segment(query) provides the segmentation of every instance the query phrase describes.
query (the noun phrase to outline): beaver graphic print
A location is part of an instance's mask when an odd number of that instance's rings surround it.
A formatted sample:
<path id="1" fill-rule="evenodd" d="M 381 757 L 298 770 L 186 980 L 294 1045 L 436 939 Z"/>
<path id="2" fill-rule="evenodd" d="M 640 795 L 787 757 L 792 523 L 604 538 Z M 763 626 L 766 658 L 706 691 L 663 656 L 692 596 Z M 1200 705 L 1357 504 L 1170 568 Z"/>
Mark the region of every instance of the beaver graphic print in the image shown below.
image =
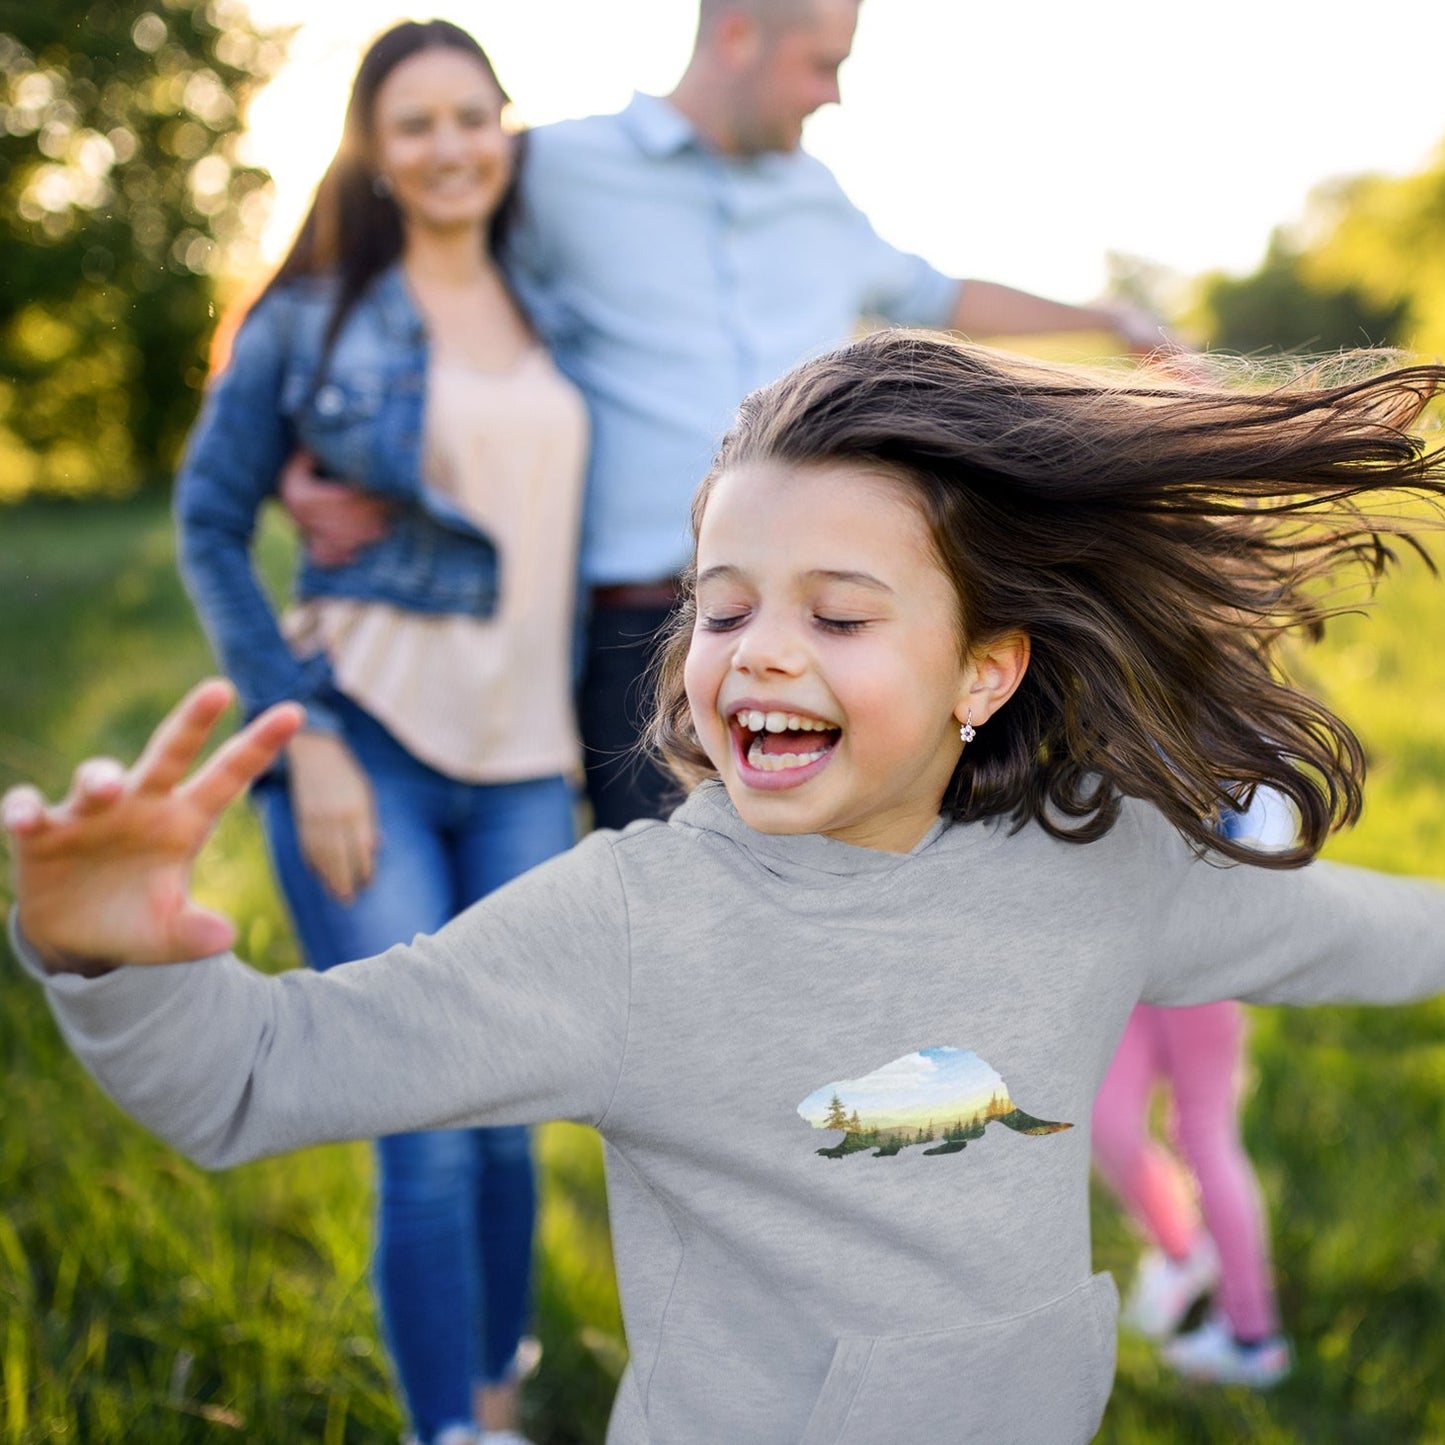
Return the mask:
<path id="1" fill-rule="evenodd" d="M 1042 1120 L 1018 1108 L 1000 1074 L 971 1050 L 939 1045 L 904 1055 L 859 1078 L 834 1081 L 814 1090 L 797 1106 L 800 1117 L 817 1129 L 842 1132 L 842 1140 L 815 1152 L 835 1160 L 867 1149 L 875 1157 L 891 1157 L 908 1147 L 921 1146 L 924 1155 L 958 1154 L 972 1141 L 981 1139 L 992 1122 L 1026 1135 L 1052 1134 L 1072 1127 L 1071 1123 Z"/>

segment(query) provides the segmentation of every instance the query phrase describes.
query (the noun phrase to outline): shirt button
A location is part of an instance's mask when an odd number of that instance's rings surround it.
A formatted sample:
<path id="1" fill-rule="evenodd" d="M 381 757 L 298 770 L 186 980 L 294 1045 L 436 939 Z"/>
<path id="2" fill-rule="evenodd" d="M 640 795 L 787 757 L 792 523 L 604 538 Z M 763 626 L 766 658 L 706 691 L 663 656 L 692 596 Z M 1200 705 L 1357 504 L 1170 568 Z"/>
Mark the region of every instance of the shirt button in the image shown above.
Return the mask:
<path id="1" fill-rule="evenodd" d="M 316 412 L 321 416 L 334 417 L 341 413 L 345 406 L 345 395 L 341 388 L 334 384 L 326 384 L 317 392 L 314 404 Z"/>

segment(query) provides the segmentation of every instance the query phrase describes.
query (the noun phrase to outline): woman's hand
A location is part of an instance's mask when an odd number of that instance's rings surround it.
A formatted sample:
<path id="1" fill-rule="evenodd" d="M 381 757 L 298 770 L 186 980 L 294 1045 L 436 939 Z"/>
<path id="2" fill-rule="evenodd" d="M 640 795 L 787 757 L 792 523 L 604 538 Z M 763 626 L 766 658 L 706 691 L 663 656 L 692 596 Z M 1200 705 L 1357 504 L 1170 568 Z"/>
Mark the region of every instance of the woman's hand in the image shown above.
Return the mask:
<path id="1" fill-rule="evenodd" d="M 19 926 L 49 971 L 97 974 L 121 964 L 165 963 L 204 957 L 230 947 L 236 931 L 227 918 L 197 906 L 188 895 L 193 862 L 226 806 L 270 764 L 303 722 L 303 709 L 292 703 L 270 709 L 229 740 L 190 778 L 185 777 L 233 695 L 227 683 L 213 679 L 196 687 L 156 729 L 137 763 L 128 770 L 112 759 L 96 758 L 79 765 L 65 799 L 50 806 L 36 788 L 23 784 L 0 799 L 0 820 L 11 836 Z"/>
<path id="2" fill-rule="evenodd" d="M 346 744 L 334 735 L 318 732 L 301 732 L 292 739 L 288 748 L 291 799 L 303 858 L 333 896 L 347 904 L 371 878 L 378 843 L 373 791 L 365 773 Z"/>

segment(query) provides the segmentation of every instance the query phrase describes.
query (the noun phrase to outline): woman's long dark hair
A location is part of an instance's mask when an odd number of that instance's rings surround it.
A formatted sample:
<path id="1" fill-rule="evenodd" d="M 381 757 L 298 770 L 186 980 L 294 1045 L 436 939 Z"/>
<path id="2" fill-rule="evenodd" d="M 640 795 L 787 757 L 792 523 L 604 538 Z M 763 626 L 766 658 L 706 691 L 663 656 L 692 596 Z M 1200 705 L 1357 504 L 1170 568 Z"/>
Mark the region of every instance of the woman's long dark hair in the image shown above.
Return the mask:
<path id="1" fill-rule="evenodd" d="M 1327 384 L 1307 377 L 1266 391 L 1159 381 L 1035 363 L 921 333 L 882 332 L 806 364 L 747 398 L 693 506 L 694 535 L 712 483 L 725 469 L 762 460 L 797 466 L 856 464 L 894 476 L 913 492 L 929 524 L 938 559 L 956 588 L 963 645 L 1021 629 L 1031 640 L 1031 660 L 1018 691 L 964 750 L 944 804 L 958 819 L 1033 819 L 1057 837 L 1087 843 L 1110 830 L 1124 795 L 1153 802 L 1194 845 L 1238 859 L 1291 867 L 1313 858 L 1331 831 L 1358 818 L 1365 768 L 1361 745 L 1345 722 L 1282 676 L 1279 645 L 1291 634 L 1318 635 L 1326 619 L 1359 602 L 1340 589 L 1352 567 L 1369 590 L 1394 558 L 1392 538 L 1418 551 L 1405 529 L 1440 525 L 1445 459 L 1410 430 L 1445 378 L 1443 366 L 1407 366 Z M 692 729 L 682 672 L 695 610 L 690 589 L 658 664 L 656 709 L 649 740 L 684 786 L 715 774 Z M 1263 786 L 1279 789 L 1299 810 L 1302 837 L 1294 849 L 1266 857 L 1213 831 L 1219 812 Z M 1412 522 L 1385 509 L 1403 492 L 1430 498 Z"/>
<path id="2" fill-rule="evenodd" d="M 317 187 L 315 198 L 291 247 L 266 290 L 314 274 L 335 276 L 339 287 L 324 339 L 328 353 L 346 318 L 371 281 L 402 255 L 403 235 L 401 215 L 392 197 L 377 194 L 372 160 L 376 98 L 382 84 L 399 64 L 426 49 L 451 48 L 471 56 L 483 67 L 506 101 L 507 96 L 485 51 L 469 33 L 448 21 L 401 22 L 378 37 L 365 53 L 352 86 L 339 147 Z M 515 214 L 515 180 L 491 217 L 486 238 L 489 254 L 498 255 Z M 522 160 L 520 135 L 513 169 Z"/>

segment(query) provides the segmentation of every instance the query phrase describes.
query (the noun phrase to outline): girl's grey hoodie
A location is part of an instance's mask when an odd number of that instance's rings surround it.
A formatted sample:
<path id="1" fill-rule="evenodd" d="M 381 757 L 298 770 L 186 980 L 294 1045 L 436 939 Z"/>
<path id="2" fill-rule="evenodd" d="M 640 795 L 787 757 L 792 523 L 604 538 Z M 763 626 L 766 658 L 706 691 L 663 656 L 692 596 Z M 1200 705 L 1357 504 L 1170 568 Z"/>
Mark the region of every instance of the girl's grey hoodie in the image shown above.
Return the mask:
<path id="1" fill-rule="evenodd" d="M 599 834 L 479 903 L 435 935 L 326 974 L 260 975 L 233 958 L 45 981 L 59 1025 L 92 1074 L 135 1117 L 205 1165 L 220 1166 L 317 1142 L 433 1127 L 575 1119 L 597 1126 L 605 1142 L 612 1226 L 631 1357 L 614 1410 L 608 1445 L 884 1445 L 896 1441 L 1071 1445 L 1095 1434 L 1112 1382 L 1116 1297 L 1108 1276 L 1091 1275 L 1087 1185 L 1091 1101 L 1132 1006 L 1238 997 L 1260 1001 L 1403 1000 L 1445 990 L 1445 888 L 1328 864 L 1281 872 L 1197 858 L 1153 809 L 1132 803 L 1107 838 L 1084 846 L 1056 841 L 1036 826 L 938 824 L 908 856 L 874 852 L 817 836 L 760 836 L 741 823 L 720 785 L 701 786 L 670 821 Z"/>

